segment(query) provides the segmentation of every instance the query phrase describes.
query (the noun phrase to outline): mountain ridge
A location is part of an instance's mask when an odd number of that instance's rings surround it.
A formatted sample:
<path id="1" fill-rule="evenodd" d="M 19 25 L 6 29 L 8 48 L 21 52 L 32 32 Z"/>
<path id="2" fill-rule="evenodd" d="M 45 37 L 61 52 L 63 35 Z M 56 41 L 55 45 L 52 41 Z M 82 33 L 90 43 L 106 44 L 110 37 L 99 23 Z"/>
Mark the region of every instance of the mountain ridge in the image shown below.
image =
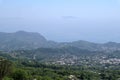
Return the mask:
<path id="1" fill-rule="evenodd" d="M 69 46 L 78 48 L 83 49 L 94 51 L 105 51 L 109 50 L 111 51 L 120 50 L 120 43 L 113 42 L 101 43 L 96 43 L 87 41 L 81 40 L 70 42 L 59 42 L 51 41 L 47 40 L 44 36 L 43 37 L 40 33 L 34 32 L 19 31 L 12 33 L 10 33 L 0 32 L 0 50 L 13 50 L 26 49 L 30 49 L 45 48 L 54 48 L 67 47 Z"/>

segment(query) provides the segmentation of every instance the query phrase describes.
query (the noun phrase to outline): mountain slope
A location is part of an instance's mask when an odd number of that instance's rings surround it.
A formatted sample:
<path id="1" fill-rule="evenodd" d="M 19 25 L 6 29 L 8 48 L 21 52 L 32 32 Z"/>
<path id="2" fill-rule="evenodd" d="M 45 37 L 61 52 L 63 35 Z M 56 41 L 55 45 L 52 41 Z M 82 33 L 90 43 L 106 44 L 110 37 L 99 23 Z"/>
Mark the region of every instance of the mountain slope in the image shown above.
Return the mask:
<path id="1" fill-rule="evenodd" d="M 94 43 L 86 41 L 81 40 L 72 42 L 66 42 L 58 43 L 53 41 L 49 41 L 43 36 L 41 34 L 32 32 L 18 31 L 19 32 L 12 33 L 8 33 L 0 32 L 0 50 L 11 51 L 11 50 L 30 49 L 45 48 L 55 48 L 70 47 L 75 47 L 80 49 L 84 49 L 92 51 L 108 51 L 106 52 L 110 51 L 109 52 L 111 51 L 120 50 L 120 43 L 110 42 L 102 44 L 96 43 Z"/>
<path id="2" fill-rule="evenodd" d="M 11 33 L 0 33 L 0 49 L 3 50 L 9 50 L 24 49 L 31 49 L 35 48 L 44 47 L 46 46 L 47 41 L 43 36 L 38 33 L 27 32 L 23 31 L 17 31 L 19 32 Z"/>

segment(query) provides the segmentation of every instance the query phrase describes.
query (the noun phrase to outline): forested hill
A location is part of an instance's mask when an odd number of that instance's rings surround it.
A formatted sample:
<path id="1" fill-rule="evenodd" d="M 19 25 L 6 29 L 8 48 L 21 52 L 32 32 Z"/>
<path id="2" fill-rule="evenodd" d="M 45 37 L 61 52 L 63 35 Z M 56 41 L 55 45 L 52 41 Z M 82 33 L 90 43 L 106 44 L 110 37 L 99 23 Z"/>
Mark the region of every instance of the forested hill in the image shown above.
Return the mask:
<path id="1" fill-rule="evenodd" d="M 47 40 L 45 37 L 38 33 L 33 32 L 17 31 L 19 32 L 12 33 L 8 33 L 0 32 L 0 50 L 10 51 L 13 50 L 33 49 L 42 48 L 54 48 L 69 47 L 76 47 L 80 49 L 84 49 L 94 51 L 111 51 L 120 50 L 120 43 L 110 42 L 102 44 L 96 43 L 94 43 L 86 41 L 81 40 L 72 42 L 62 42 L 60 43 L 52 41 Z"/>
<path id="2" fill-rule="evenodd" d="M 38 33 L 31 32 L 19 31 L 18 32 L 12 33 L 5 33 L 1 32 L 0 35 L 0 49 L 3 50 L 10 50 L 25 49 L 32 49 L 42 47 L 46 47 L 47 41 L 43 36 Z"/>

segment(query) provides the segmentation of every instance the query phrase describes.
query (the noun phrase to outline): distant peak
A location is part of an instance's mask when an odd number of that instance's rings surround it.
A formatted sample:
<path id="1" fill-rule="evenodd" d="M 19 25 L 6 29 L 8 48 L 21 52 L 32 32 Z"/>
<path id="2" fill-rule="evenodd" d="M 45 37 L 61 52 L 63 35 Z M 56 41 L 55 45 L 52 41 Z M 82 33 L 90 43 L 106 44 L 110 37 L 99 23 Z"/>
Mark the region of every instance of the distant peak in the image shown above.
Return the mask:
<path id="1" fill-rule="evenodd" d="M 24 31 L 20 30 L 22 31 L 18 31 L 14 33 L 25 33 L 34 34 L 38 34 L 41 35 L 39 33 L 35 32 L 30 32 Z"/>
<path id="2" fill-rule="evenodd" d="M 115 42 L 109 41 L 111 42 L 107 42 L 106 44 L 118 44 Z"/>
<path id="3" fill-rule="evenodd" d="M 28 32 L 24 31 L 20 30 L 22 31 L 18 31 L 15 33 L 26 33 Z"/>
<path id="4" fill-rule="evenodd" d="M 22 31 L 23 30 L 15 32 L 17 34 L 33 34 L 40 35 L 40 34 L 36 32 L 32 32 Z"/>

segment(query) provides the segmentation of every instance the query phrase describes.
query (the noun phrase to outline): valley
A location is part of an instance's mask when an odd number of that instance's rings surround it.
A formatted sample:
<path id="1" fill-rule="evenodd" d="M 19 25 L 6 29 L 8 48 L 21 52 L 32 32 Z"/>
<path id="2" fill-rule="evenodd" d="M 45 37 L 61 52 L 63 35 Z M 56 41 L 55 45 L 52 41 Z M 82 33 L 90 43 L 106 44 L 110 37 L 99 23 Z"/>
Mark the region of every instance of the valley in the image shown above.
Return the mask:
<path id="1" fill-rule="evenodd" d="M 60 43 L 52 41 L 47 40 L 41 35 L 37 33 L 21 31 L 14 33 L 0 33 L 0 45 L 1 43 L 0 50 L 0 58 L 3 58 L 3 60 L 7 60 L 12 62 L 14 65 L 14 70 L 10 75 L 5 77 L 4 80 L 15 80 L 22 79 L 18 76 L 14 76 L 17 75 L 25 75 L 26 73 L 26 76 L 22 77 L 26 80 L 52 80 L 119 80 L 120 76 L 119 74 L 120 72 L 120 45 L 119 43 L 111 42 L 102 44 L 89 42 L 80 40 L 81 41 L 70 42 L 66 42 Z M 22 73 L 18 74 L 17 71 Z M 1 64 L 3 64 L 1 60 L 0 63 Z M 0 66 L 2 69 L 2 65 Z"/>

